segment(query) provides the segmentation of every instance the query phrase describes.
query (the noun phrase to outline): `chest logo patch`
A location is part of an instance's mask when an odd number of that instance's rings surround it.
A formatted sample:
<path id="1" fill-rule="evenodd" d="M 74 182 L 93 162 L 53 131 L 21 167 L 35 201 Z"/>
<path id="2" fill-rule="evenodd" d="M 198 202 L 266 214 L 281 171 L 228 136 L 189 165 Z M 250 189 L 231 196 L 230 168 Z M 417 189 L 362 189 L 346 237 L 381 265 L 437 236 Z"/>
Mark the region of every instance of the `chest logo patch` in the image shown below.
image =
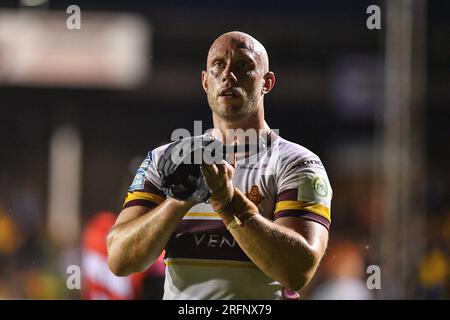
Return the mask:
<path id="1" fill-rule="evenodd" d="M 259 190 L 258 186 L 254 185 L 253 187 L 252 185 L 250 192 L 248 192 L 245 194 L 247 198 L 251 201 L 256 205 L 257 205 L 262 202 L 265 198 L 259 191 Z"/>
<path id="2" fill-rule="evenodd" d="M 314 183 L 314 189 L 315 193 L 322 197 L 326 197 L 328 194 L 328 188 L 326 183 L 323 178 L 319 177 L 318 177 L 314 180 L 313 185 Z"/>

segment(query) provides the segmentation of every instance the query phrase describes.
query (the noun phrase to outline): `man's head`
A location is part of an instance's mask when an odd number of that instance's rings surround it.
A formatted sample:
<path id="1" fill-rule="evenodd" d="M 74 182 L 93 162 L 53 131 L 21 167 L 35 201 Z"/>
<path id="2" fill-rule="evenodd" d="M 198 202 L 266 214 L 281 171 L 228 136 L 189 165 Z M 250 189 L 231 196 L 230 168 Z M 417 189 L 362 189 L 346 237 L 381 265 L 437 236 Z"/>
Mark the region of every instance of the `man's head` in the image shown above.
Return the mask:
<path id="1" fill-rule="evenodd" d="M 249 35 L 241 32 L 234 31 L 223 34 L 216 39 L 211 46 L 208 53 L 206 71 L 202 71 L 202 84 L 207 96 L 210 107 L 215 114 L 222 119 L 230 122 L 240 120 L 258 112 L 258 110 L 263 108 L 263 96 L 271 91 L 275 83 L 275 77 L 273 73 L 269 71 L 269 64 L 267 52 L 261 43 Z"/>

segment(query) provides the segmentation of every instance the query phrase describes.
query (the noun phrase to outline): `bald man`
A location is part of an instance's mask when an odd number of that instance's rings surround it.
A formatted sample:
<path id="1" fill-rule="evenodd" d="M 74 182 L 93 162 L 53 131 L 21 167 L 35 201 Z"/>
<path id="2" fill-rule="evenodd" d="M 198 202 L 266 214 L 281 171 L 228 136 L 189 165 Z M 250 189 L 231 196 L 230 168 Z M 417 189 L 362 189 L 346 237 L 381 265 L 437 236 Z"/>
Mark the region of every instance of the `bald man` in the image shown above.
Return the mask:
<path id="1" fill-rule="evenodd" d="M 122 210 L 107 239 L 110 269 L 117 275 L 125 276 L 145 269 L 166 249 L 166 275 L 164 299 L 298 299 L 298 293 L 313 277 L 327 246 L 332 190 L 324 167 L 318 156 L 302 146 L 283 139 L 270 129 L 264 118 L 264 98 L 275 86 L 275 74 L 269 70 L 269 59 L 264 46 L 250 35 L 240 32 L 229 32 L 218 37 L 209 49 L 206 68 L 202 73 L 202 85 L 212 112 L 214 128 L 211 134 L 226 144 L 259 145 L 255 151 L 246 150 L 234 156 L 233 161 L 210 165 L 202 164 L 202 170 L 212 193 L 207 203 L 180 201 L 164 195 L 160 188 L 160 177 L 157 170 L 158 162 L 169 144 L 150 151 L 139 169 L 131 185 Z M 241 132 L 257 132 L 253 136 Z"/>

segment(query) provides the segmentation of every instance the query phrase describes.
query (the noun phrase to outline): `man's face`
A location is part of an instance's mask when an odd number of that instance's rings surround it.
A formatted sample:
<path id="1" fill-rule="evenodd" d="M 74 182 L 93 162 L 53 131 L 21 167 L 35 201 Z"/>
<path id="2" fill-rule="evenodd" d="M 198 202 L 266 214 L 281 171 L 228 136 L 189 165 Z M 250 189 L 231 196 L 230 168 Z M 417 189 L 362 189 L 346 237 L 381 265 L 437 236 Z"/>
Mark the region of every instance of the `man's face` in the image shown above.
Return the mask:
<path id="1" fill-rule="evenodd" d="M 259 102 L 263 95 L 264 77 L 267 68 L 264 63 L 261 52 L 255 51 L 253 43 L 251 39 L 230 37 L 224 37 L 215 41 L 209 52 L 207 62 L 207 70 L 203 72 L 203 84 L 204 88 L 207 93 L 208 102 L 213 112 L 223 119 L 229 121 L 236 121 L 256 112 L 259 106 Z"/>

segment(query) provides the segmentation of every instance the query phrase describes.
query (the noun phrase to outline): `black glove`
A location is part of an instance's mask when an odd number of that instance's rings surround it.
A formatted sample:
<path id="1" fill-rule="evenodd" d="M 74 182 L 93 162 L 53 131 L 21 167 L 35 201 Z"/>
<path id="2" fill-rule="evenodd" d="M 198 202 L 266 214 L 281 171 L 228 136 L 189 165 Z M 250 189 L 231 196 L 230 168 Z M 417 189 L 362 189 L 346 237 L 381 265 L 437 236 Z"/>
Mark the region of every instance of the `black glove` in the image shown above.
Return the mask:
<path id="1" fill-rule="evenodd" d="M 204 202 L 211 196 L 211 191 L 206 182 L 201 167 L 201 163 L 219 163 L 224 158 L 223 153 L 223 146 L 221 142 L 211 136 L 196 136 L 182 139 L 171 144 L 165 151 L 159 161 L 158 165 L 158 169 L 161 179 L 161 189 L 166 195 L 179 200 L 192 200 L 200 202 Z"/>

